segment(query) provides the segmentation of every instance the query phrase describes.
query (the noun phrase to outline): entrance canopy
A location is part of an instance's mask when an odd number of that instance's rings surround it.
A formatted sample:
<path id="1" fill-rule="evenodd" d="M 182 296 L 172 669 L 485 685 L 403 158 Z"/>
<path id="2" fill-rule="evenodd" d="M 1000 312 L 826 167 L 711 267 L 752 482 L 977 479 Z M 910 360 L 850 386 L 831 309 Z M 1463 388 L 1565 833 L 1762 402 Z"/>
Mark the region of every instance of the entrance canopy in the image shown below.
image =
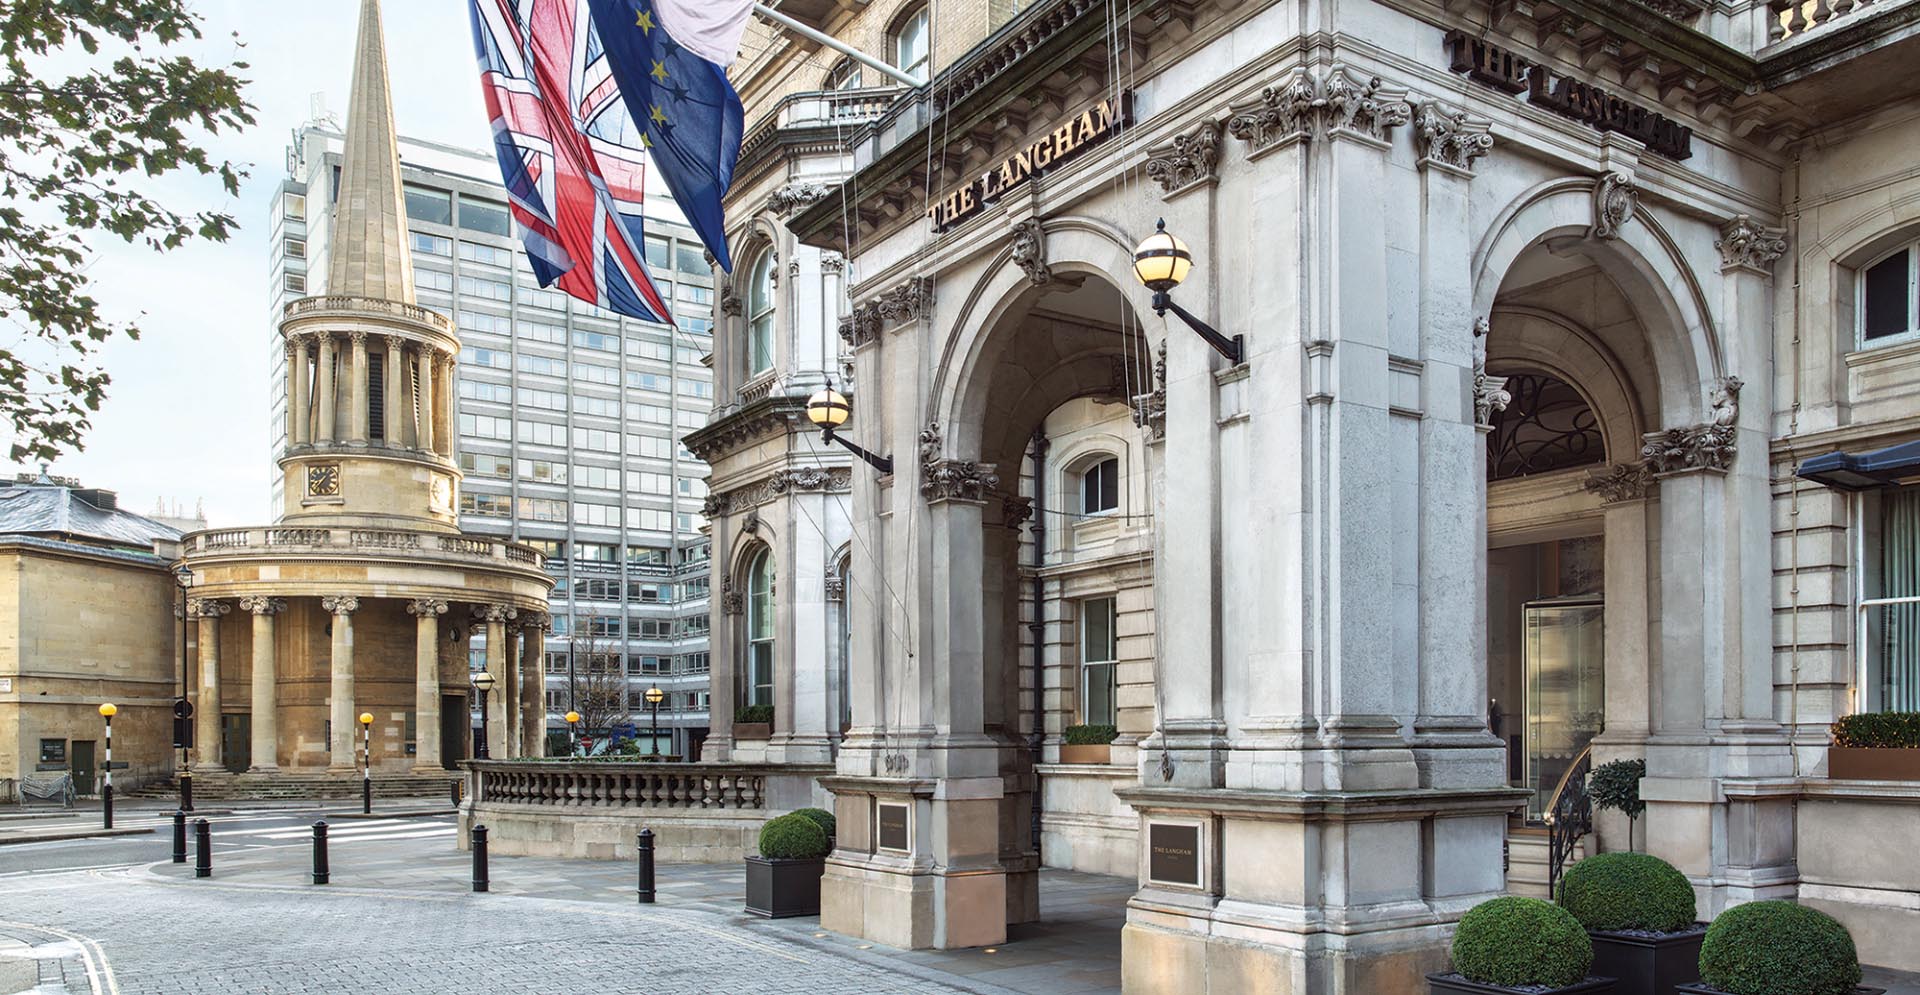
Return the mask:
<path id="1" fill-rule="evenodd" d="M 1837 489 L 1849 491 L 1862 491 L 1904 482 L 1920 477 L 1920 440 L 1859 454 L 1835 452 L 1811 458 L 1801 464 L 1797 476 Z"/>

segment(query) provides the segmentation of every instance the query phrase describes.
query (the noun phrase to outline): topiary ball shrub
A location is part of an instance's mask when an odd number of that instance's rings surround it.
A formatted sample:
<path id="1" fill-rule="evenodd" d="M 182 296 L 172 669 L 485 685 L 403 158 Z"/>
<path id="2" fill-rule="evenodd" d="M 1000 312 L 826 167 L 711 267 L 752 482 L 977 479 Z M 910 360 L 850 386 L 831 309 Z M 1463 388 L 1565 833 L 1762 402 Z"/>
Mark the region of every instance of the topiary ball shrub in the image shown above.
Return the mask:
<path id="1" fill-rule="evenodd" d="M 769 859 L 814 859 L 824 857 L 829 851 L 826 832 L 814 820 L 798 814 L 788 814 L 769 821 L 763 826 L 759 836 L 758 847 L 761 857 Z"/>
<path id="2" fill-rule="evenodd" d="M 1506 897 L 1486 901 L 1469 911 L 1459 922 L 1451 948 L 1454 970 L 1471 981 L 1505 987 L 1540 986 L 1559 988 L 1582 982 L 1593 959 L 1592 943 L 1578 921 L 1565 910 L 1538 898 Z"/>
<path id="3" fill-rule="evenodd" d="M 1579 861 L 1560 878 L 1556 901 L 1588 930 L 1614 931 L 1631 930 L 1666 933 L 1684 931 L 1696 921 L 1695 893 L 1684 875 L 1665 861 L 1645 853 L 1614 852 L 1599 854 Z"/>
<path id="4" fill-rule="evenodd" d="M 1774 900 L 1746 903 L 1725 911 L 1712 923 L 1702 943 L 1699 965 L 1701 978 L 1706 984 L 1735 995 L 1849 995 L 1863 978 L 1853 941 L 1845 926 L 1826 914 L 1791 902 Z"/>
<path id="5" fill-rule="evenodd" d="M 819 808 L 809 807 L 795 810 L 792 815 L 805 817 L 818 825 L 829 838 L 835 837 L 837 826 L 835 816 L 829 812 Z"/>

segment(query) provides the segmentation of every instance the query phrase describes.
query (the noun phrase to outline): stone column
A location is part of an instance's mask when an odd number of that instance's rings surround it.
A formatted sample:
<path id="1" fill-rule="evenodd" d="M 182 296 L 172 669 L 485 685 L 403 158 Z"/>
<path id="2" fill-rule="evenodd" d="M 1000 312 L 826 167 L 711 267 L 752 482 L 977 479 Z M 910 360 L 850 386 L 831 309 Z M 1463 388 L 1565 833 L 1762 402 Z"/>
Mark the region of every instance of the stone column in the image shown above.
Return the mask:
<path id="1" fill-rule="evenodd" d="M 482 605 L 473 607 L 473 618 L 484 623 L 486 669 L 496 682 L 487 699 L 487 741 L 490 758 L 497 760 L 510 759 L 511 717 L 513 709 L 508 705 L 512 692 L 508 662 L 506 623 L 516 617 L 517 611 L 509 605 Z"/>
<path id="2" fill-rule="evenodd" d="M 441 750 L 440 683 L 438 669 L 438 617 L 448 612 L 448 603 L 441 599 L 415 599 L 408 603 L 408 612 L 416 617 L 416 666 L 415 751 L 414 768 L 417 772 L 438 773 L 444 771 Z M 388 425 L 395 425 L 395 419 L 390 415 Z"/>
<path id="3" fill-rule="evenodd" d="M 544 630 L 549 621 L 545 615 L 530 615 L 520 619 L 519 631 L 522 638 L 519 655 L 520 693 L 519 708 L 520 724 L 520 742 L 523 755 L 537 757 L 546 755 L 547 710 L 545 701 Z"/>
<path id="4" fill-rule="evenodd" d="M 219 651 L 219 618 L 229 612 L 231 607 L 227 602 L 215 599 L 194 599 L 190 607 L 190 614 L 199 619 L 198 632 L 199 656 L 199 697 L 195 713 L 195 769 L 218 770 L 223 768 L 221 733 L 221 693 Z"/>
<path id="5" fill-rule="evenodd" d="M 332 616 L 331 655 L 331 683 L 329 710 L 331 724 L 330 747 L 331 755 L 329 771 L 355 771 L 358 726 L 355 696 L 354 650 L 352 624 L 353 613 L 359 608 L 359 598 L 354 596 L 328 596 L 321 599 L 322 610 Z"/>
<path id="6" fill-rule="evenodd" d="M 250 596 L 239 599 L 240 608 L 252 614 L 251 749 L 250 771 L 263 772 L 277 771 L 277 653 L 274 616 L 285 609 L 285 600 L 264 596 Z"/>
<path id="7" fill-rule="evenodd" d="M 435 415 L 435 452 L 442 456 L 451 458 L 453 450 L 453 399 L 455 362 L 452 356 L 441 357 L 436 353 L 437 361 L 441 363 L 441 371 L 436 380 Z"/>
<path id="8" fill-rule="evenodd" d="M 369 441 L 370 403 L 370 366 L 367 333 L 360 331 L 350 332 L 352 367 L 349 395 L 349 441 L 359 444 L 365 444 Z"/>
<path id="9" fill-rule="evenodd" d="M 383 431 L 385 445 L 390 448 L 400 448 L 404 445 L 401 436 L 401 412 L 404 394 L 404 369 L 403 352 L 404 340 L 398 335 L 385 336 L 386 351 L 383 366 Z"/>
<path id="10" fill-rule="evenodd" d="M 431 346 L 423 344 L 416 348 L 416 361 L 418 365 L 418 380 L 416 392 L 416 436 L 418 448 L 430 452 L 436 450 L 434 403 L 436 392 L 434 386 L 434 351 Z"/>
<path id="11" fill-rule="evenodd" d="M 336 381 L 335 370 L 337 349 L 333 335 L 320 332 L 317 360 L 317 385 L 318 399 L 314 440 L 321 445 L 331 444 L 336 438 Z"/>
<path id="12" fill-rule="evenodd" d="M 294 335 L 286 337 L 286 394 L 288 447 L 308 443 L 308 365 L 305 340 L 303 336 Z"/>

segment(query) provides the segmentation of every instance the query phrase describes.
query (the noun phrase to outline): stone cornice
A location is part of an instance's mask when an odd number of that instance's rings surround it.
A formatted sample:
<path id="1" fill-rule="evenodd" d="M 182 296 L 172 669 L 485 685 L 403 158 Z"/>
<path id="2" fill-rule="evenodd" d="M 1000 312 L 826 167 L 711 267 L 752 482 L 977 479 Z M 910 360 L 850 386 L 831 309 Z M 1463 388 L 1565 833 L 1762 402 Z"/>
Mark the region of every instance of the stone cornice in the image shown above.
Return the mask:
<path id="1" fill-rule="evenodd" d="M 770 476 L 726 491 L 710 493 L 703 507 L 703 515 L 710 519 L 758 507 L 787 494 L 796 492 L 846 493 L 851 491 L 851 469 L 844 466 L 810 466 L 777 470 Z"/>
<path id="2" fill-rule="evenodd" d="M 934 302 L 933 280 L 915 276 L 855 307 L 839 321 L 839 334 L 848 345 L 856 349 L 872 341 L 888 326 L 931 316 Z M 1035 274 L 1029 269 L 1030 279 Z"/>
<path id="3" fill-rule="evenodd" d="M 740 409 L 710 421 L 707 425 L 683 436 L 683 444 L 698 457 L 709 463 L 717 462 L 746 442 L 773 434 L 783 434 L 797 427 L 804 429 L 810 426 L 805 417 L 806 398 L 779 394 L 770 394 L 744 405 Z"/>

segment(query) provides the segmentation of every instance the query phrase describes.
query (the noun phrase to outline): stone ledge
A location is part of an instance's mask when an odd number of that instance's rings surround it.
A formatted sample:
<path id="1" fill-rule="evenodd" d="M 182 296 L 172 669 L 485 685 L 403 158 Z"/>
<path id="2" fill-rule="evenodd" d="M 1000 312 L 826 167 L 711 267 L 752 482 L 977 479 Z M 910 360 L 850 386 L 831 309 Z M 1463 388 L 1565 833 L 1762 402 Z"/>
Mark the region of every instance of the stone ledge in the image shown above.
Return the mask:
<path id="1" fill-rule="evenodd" d="M 1183 811 L 1245 816 L 1263 820 L 1290 821 L 1390 821 L 1415 817 L 1470 814 L 1507 814 L 1522 805 L 1530 793 L 1522 789 L 1505 788 L 1298 792 L 1294 791 L 1255 791 L 1215 788 L 1135 788 L 1116 788 L 1115 795 L 1138 810 Z"/>

